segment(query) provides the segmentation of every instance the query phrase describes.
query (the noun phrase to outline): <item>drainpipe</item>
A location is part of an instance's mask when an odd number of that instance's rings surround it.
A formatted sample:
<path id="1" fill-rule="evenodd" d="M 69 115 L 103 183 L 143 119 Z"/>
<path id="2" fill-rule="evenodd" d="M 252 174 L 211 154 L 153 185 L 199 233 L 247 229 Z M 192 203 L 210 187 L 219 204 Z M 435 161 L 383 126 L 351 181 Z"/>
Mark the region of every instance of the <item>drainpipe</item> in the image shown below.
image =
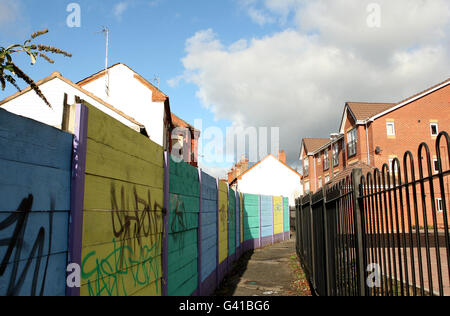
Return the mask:
<path id="1" fill-rule="evenodd" d="M 369 145 L 368 128 L 368 124 L 369 122 L 373 122 L 373 120 L 368 119 L 364 122 L 365 126 L 366 140 L 367 153 L 368 165 L 371 165 L 370 154 L 369 149 Z"/>
<path id="2" fill-rule="evenodd" d="M 314 176 L 315 184 L 315 188 L 314 192 L 318 191 L 317 190 L 317 184 L 316 169 L 316 162 L 315 155 L 313 155 L 314 165 Z"/>

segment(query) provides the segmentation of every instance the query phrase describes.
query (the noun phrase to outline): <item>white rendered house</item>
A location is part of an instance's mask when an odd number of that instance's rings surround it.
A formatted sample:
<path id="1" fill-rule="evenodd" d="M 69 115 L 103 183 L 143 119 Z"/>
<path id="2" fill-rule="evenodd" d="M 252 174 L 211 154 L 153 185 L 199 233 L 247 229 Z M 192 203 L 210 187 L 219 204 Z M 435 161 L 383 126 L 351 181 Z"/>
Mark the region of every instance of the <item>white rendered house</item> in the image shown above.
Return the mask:
<path id="1" fill-rule="evenodd" d="M 301 181 L 302 176 L 289 166 L 272 155 L 270 155 L 242 174 L 231 183 L 231 185 L 237 185 L 237 190 L 243 193 L 263 195 L 274 196 L 283 196 L 289 198 L 289 205 L 294 208 L 295 204 L 295 199 L 301 196 L 303 192 Z"/>
<path id="2" fill-rule="evenodd" d="M 151 140 L 167 149 L 169 144 L 169 135 L 171 124 L 171 119 L 169 98 L 162 92 L 125 64 L 118 63 L 77 83 L 77 85 L 97 96 L 113 106 L 117 109 L 142 122 Z"/>
<path id="3" fill-rule="evenodd" d="M 51 108 L 29 87 L 7 98 L 0 102 L 0 107 L 14 114 L 30 118 L 48 125 L 61 129 L 63 124 L 64 104 L 66 103 L 71 105 L 75 103 L 75 97 L 79 97 L 95 107 L 129 127 L 139 132 L 144 132 L 145 126 L 130 116 L 120 111 L 111 105 L 90 92 L 83 89 L 74 83 L 63 77 L 59 72 L 54 72 L 49 76 L 37 82 L 36 83 L 52 107 Z"/>

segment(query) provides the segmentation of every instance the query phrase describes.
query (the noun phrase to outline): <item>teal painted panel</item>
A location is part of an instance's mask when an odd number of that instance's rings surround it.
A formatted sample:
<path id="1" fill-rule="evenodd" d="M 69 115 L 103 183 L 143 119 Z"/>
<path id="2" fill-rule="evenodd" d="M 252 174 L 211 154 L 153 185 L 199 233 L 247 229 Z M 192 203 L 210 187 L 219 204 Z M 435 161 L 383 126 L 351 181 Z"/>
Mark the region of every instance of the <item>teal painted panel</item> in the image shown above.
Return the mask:
<path id="1" fill-rule="evenodd" d="M 198 169 L 184 162 L 176 163 L 170 159 L 169 186 L 169 226 L 168 249 L 168 294 L 172 296 L 189 296 L 198 288 L 198 236 L 200 209 L 200 187 Z"/>
<path id="2" fill-rule="evenodd" d="M 245 241 L 253 239 L 257 239 L 260 238 L 260 205 L 259 199 L 260 199 L 258 195 L 248 194 L 244 194 L 243 206 L 244 228 L 244 239 Z"/>
<path id="3" fill-rule="evenodd" d="M 289 211 L 290 213 L 289 206 L 289 200 L 288 198 L 284 198 L 283 200 L 284 220 L 284 232 L 289 232 L 290 230 L 290 216 Z"/>
<path id="4" fill-rule="evenodd" d="M 229 198 L 228 219 L 228 236 L 229 242 L 228 253 L 229 255 L 233 255 L 236 251 L 236 194 L 234 190 L 230 188 L 228 198 Z"/>

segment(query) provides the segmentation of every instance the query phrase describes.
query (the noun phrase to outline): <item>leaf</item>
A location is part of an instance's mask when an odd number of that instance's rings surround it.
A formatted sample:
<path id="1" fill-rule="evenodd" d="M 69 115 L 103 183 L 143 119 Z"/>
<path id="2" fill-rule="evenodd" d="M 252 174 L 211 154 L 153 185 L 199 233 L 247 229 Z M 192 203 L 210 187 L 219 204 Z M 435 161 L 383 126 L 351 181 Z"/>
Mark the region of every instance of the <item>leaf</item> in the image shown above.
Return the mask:
<path id="1" fill-rule="evenodd" d="M 8 51 L 14 48 L 18 47 L 22 47 L 22 45 L 16 44 L 10 46 L 5 50 Z"/>
<path id="2" fill-rule="evenodd" d="M 25 50 L 25 52 L 29 55 L 31 60 L 31 64 L 34 65 L 36 62 L 36 58 L 35 54 L 29 51 L 30 50 Z"/>
<path id="3" fill-rule="evenodd" d="M 4 78 L 2 77 L 4 76 L 0 76 L 0 82 L 2 91 L 3 89 L 4 91 L 6 87 L 6 83 Z"/>

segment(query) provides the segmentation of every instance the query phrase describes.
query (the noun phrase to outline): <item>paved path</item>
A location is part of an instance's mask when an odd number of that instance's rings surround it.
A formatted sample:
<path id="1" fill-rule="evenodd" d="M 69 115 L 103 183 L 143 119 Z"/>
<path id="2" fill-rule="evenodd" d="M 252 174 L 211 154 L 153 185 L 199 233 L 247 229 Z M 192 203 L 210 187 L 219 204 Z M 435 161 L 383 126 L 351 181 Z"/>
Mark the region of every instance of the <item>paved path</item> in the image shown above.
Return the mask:
<path id="1" fill-rule="evenodd" d="M 250 252 L 244 255 L 235 266 L 233 270 L 226 278 L 219 289 L 215 293 L 216 296 L 294 296 L 298 295 L 292 286 L 296 278 L 293 265 L 295 265 L 296 260 L 295 247 L 295 240 L 290 240 Z"/>

